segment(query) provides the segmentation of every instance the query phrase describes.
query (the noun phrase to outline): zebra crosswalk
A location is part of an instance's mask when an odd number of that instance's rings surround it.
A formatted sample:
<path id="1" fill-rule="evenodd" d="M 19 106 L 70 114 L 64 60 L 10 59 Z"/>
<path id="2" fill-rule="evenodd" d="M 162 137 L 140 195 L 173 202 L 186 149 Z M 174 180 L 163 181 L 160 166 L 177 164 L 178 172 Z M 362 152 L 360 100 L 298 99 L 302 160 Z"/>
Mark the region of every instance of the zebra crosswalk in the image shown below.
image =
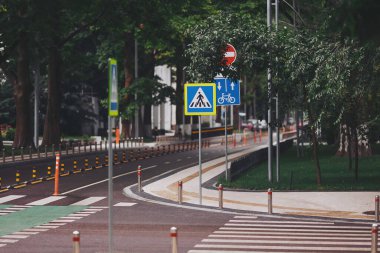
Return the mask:
<path id="1" fill-rule="evenodd" d="M 69 223 L 75 222 L 79 220 L 108 208 L 108 206 L 104 205 L 106 201 L 104 196 L 83 197 L 81 198 L 73 196 L 52 196 L 44 197 L 32 195 L 9 195 L 0 198 L 0 248 L 12 244 L 36 234 L 47 231 L 51 229 L 56 229 Z M 118 202 L 113 205 L 117 207 L 131 207 L 137 203 L 125 202 Z"/>
<path id="2" fill-rule="evenodd" d="M 265 253 L 271 252 L 276 253 L 291 252 L 295 253 L 312 252 L 324 253 L 347 252 L 370 252 L 371 248 L 371 224 L 336 223 L 327 221 L 309 221 L 296 219 L 274 218 L 270 220 L 264 217 L 246 216 L 235 216 L 235 217 L 197 244 L 187 253 Z"/>
<path id="3" fill-rule="evenodd" d="M 61 205 L 64 206 L 68 205 L 77 206 L 83 206 L 104 205 L 106 197 L 104 196 L 83 197 L 78 200 L 78 197 L 68 196 L 53 196 L 43 197 L 39 196 L 17 195 L 7 195 L 9 196 L 0 197 L 0 205 L 12 205 L 12 206 L 0 209 L 0 216 L 3 215 L 24 209 L 31 206 Z M 129 202 L 119 202 L 114 204 L 114 206 L 127 206 L 129 207 L 134 205 L 137 203 Z"/>

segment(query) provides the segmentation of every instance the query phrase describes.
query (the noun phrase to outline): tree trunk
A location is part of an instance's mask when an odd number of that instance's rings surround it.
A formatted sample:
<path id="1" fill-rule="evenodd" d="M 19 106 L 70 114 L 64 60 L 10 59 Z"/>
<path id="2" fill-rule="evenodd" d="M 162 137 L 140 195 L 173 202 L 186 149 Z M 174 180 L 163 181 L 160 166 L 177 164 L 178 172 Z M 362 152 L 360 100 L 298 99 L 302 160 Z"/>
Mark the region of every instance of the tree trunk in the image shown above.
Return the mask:
<path id="1" fill-rule="evenodd" d="M 61 58 L 59 50 L 56 43 L 56 45 L 51 47 L 49 50 L 48 63 L 48 90 L 47 111 L 45 119 L 44 126 L 43 140 L 42 145 L 51 145 L 53 144 L 58 145 L 60 142 L 60 116 L 61 94 L 61 87 L 60 68 Z"/>
<path id="2" fill-rule="evenodd" d="M 14 87 L 14 93 L 16 108 L 16 129 L 13 147 L 17 148 L 21 147 L 34 146 L 33 141 L 33 125 L 31 120 L 32 110 L 31 101 L 32 85 L 30 81 L 29 74 L 29 67 L 28 44 L 28 37 L 27 32 L 23 30 L 19 32 L 19 36 L 17 48 L 17 78 L 13 81 Z"/>

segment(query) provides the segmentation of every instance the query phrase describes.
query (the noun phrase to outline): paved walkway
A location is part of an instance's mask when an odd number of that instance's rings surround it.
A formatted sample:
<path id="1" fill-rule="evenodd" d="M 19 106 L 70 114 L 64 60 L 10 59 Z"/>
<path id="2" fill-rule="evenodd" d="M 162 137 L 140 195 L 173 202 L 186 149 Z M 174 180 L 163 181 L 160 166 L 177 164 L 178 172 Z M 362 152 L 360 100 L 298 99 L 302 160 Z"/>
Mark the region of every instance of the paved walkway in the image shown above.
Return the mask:
<path id="1" fill-rule="evenodd" d="M 374 220 L 374 215 L 364 215 L 363 212 L 370 211 L 374 212 L 374 199 L 380 192 L 273 192 L 273 213 L 325 217 Z M 199 204 L 199 179 L 198 175 L 199 167 L 195 166 L 182 171 L 144 186 L 144 192 L 157 197 L 177 201 L 177 181 L 183 181 L 183 202 Z M 237 191 L 232 191 L 224 190 L 224 207 L 234 209 L 252 211 L 267 212 L 267 192 Z M 202 182 L 205 182 L 225 172 L 225 157 L 202 164 Z M 202 205 L 216 207 L 219 205 L 218 198 L 218 191 L 214 189 L 202 188 Z M 230 158 L 235 158 L 253 151 L 264 147 L 263 145 L 230 155 Z"/>

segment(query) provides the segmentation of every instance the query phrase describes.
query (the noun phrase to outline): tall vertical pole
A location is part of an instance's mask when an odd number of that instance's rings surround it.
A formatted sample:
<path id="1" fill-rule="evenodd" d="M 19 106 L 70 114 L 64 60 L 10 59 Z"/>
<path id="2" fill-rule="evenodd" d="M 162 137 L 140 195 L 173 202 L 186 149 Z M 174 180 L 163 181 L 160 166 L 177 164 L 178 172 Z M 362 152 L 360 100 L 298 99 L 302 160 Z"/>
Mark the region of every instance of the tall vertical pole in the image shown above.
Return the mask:
<path id="1" fill-rule="evenodd" d="M 268 51 L 269 60 L 267 72 L 268 95 L 268 181 L 272 183 L 272 145 L 273 141 L 272 130 L 272 110 L 271 106 L 272 100 L 272 89 L 271 85 L 272 81 L 271 72 L 271 67 L 270 52 Z M 268 31 L 271 31 L 271 26 L 272 20 L 271 13 L 271 1 L 273 0 L 267 0 L 267 23 Z"/>
<path id="2" fill-rule="evenodd" d="M 112 222 L 113 224 L 112 210 L 113 204 L 112 206 L 113 200 L 113 160 L 112 139 L 112 121 L 111 116 L 108 116 L 108 168 L 108 179 L 109 177 L 108 184 L 108 219 L 109 229 L 108 233 L 109 241 L 108 247 L 109 245 L 109 253 L 112 253 L 113 249 L 112 230 Z"/>
<path id="3" fill-rule="evenodd" d="M 228 108 L 227 106 L 223 106 L 225 109 L 224 126 L 225 124 L 225 175 L 226 181 L 228 181 L 230 180 L 228 170 L 228 143 L 227 126 L 227 108 Z"/>
<path id="4" fill-rule="evenodd" d="M 35 95 L 34 102 L 34 141 L 36 148 L 39 146 L 38 137 L 38 114 L 39 96 L 39 89 L 40 73 L 40 69 L 38 64 L 36 64 L 35 69 L 34 92 L 34 97 Z"/>
<path id="5" fill-rule="evenodd" d="M 279 121 L 279 95 L 277 90 L 276 99 L 276 144 L 277 142 L 276 149 L 276 181 L 279 182 L 280 174 L 279 162 L 280 144 L 280 140 Z M 278 25 L 279 5 L 279 0 L 275 0 L 275 26 L 276 32 L 278 29 Z M 276 63 L 278 62 L 278 58 L 276 56 Z"/>
<path id="6" fill-rule="evenodd" d="M 135 50 L 134 57 L 134 61 L 135 67 L 134 65 L 135 71 L 135 81 L 138 77 L 138 42 L 136 38 L 135 41 L 135 45 L 134 52 Z M 140 108 L 138 107 L 135 112 L 135 137 L 138 137 L 139 135 L 139 110 Z M 135 94 L 135 101 L 137 101 L 137 94 Z"/>
<path id="7" fill-rule="evenodd" d="M 278 121 L 279 115 L 279 110 L 278 95 L 277 93 L 276 102 L 276 138 L 276 181 L 279 182 L 280 175 L 279 162 L 280 144 L 280 137 Z"/>
<path id="8" fill-rule="evenodd" d="M 199 204 L 202 205 L 202 169 L 201 152 L 201 116 L 198 116 L 199 129 L 198 133 L 199 131 Z"/>

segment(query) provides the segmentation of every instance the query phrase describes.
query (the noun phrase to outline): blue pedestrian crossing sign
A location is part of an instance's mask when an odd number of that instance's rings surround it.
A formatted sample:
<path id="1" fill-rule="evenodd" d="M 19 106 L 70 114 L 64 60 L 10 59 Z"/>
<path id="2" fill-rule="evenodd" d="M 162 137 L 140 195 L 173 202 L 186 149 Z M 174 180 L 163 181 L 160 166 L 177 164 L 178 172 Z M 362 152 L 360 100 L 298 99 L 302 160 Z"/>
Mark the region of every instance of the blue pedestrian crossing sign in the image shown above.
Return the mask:
<path id="1" fill-rule="evenodd" d="M 216 87 L 215 83 L 186 83 L 184 89 L 184 97 L 185 115 L 216 115 Z"/>
<path id="2" fill-rule="evenodd" d="M 214 78 L 214 79 L 216 86 L 216 90 L 217 106 L 232 105 L 240 105 L 240 84 L 239 80 L 235 80 L 230 78 L 218 77 Z"/>

